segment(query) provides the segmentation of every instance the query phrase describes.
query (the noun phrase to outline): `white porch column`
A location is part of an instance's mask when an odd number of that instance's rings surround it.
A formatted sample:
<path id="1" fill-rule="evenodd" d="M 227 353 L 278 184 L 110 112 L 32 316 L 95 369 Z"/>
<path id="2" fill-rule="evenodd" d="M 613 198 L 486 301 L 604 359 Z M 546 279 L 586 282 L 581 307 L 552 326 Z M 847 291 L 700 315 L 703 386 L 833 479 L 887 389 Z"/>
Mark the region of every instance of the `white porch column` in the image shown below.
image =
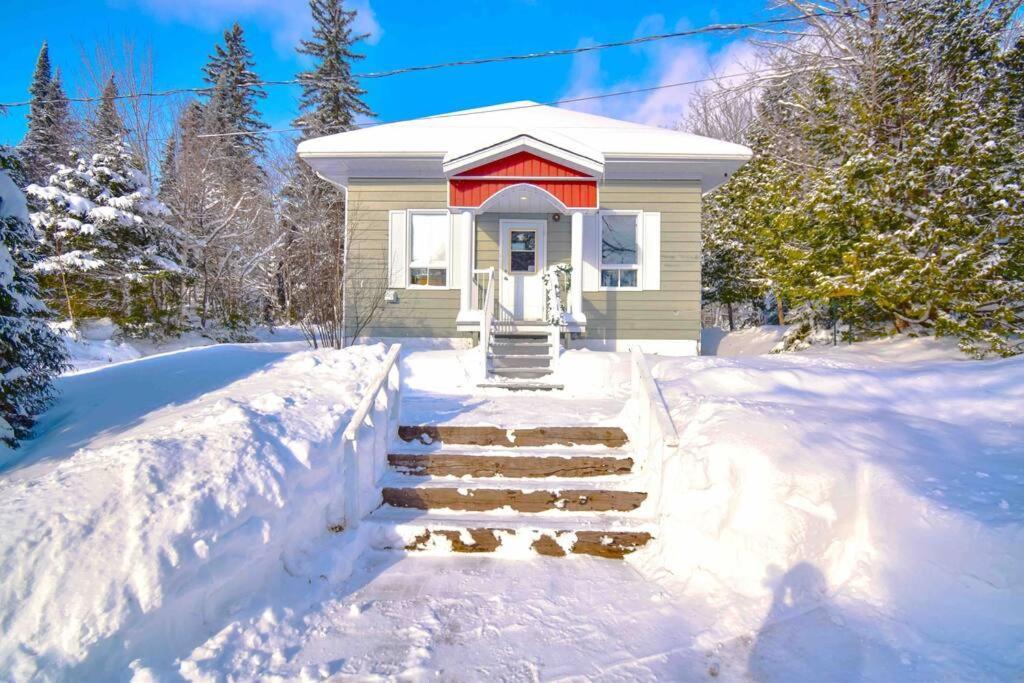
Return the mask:
<path id="1" fill-rule="evenodd" d="M 570 313 L 576 316 L 582 315 L 582 299 L 583 251 L 583 212 L 576 211 L 571 214 L 571 268 L 570 281 L 569 304 Z"/>
<path id="2" fill-rule="evenodd" d="M 463 259 L 462 277 L 460 297 L 460 311 L 469 311 L 472 307 L 471 297 L 473 285 L 473 270 L 475 266 L 475 223 L 473 211 L 465 210 L 459 213 L 457 226 L 461 234 L 461 242 L 464 252 L 456 257 Z"/>

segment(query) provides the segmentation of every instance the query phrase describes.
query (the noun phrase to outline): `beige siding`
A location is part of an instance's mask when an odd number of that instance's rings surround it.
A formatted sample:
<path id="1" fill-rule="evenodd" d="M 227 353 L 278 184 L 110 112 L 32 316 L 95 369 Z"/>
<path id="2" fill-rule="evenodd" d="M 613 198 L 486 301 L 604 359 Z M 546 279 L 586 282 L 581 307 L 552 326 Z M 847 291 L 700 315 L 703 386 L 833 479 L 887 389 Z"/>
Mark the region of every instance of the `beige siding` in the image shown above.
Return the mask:
<path id="1" fill-rule="evenodd" d="M 664 339 L 695 340 L 699 337 L 700 283 L 700 188 L 696 181 L 608 181 L 601 184 L 599 196 L 602 209 L 638 209 L 661 212 L 661 288 L 657 291 L 625 292 L 583 292 L 584 312 L 588 318 L 587 337 L 593 339 Z M 350 255 L 350 308 L 359 306 L 359 288 L 364 287 L 371 291 L 387 280 L 388 211 L 406 209 L 442 209 L 446 207 L 446 183 L 442 180 L 351 179 L 349 189 Z M 458 337 L 455 324 L 460 298 L 458 289 L 428 290 L 398 289 L 398 304 L 384 304 L 373 322 L 361 333 L 365 336 L 417 337 L 421 336 Z M 498 228 L 500 218 L 544 218 L 548 223 L 548 264 L 570 262 L 571 221 L 568 216 L 555 223 L 548 214 L 484 214 L 477 217 L 476 240 L 476 268 L 498 266 Z"/>
<path id="2" fill-rule="evenodd" d="M 421 180 L 351 179 L 349 186 L 349 227 L 351 236 L 350 265 L 350 293 L 348 300 L 350 310 L 359 306 L 359 289 L 362 284 L 371 291 L 387 280 L 388 223 L 390 210 L 419 209 L 443 209 L 447 207 L 446 181 L 440 180 Z M 439 290 L 398 289 L 398 303 L 385 303 L 367 328 L 362 331 L 362 336 L 411 337 L 458 337 L 455 324 L 461 294 L 458 289 Z"/>
<path id="3" fill-rule="evenodd" d="M 583 293 L 583 307 L 587 320 L 587 337 L 593 339 L 621 339 L 698 340 L 700 327 L 700 187 L 697 181 L 607 181 L 601 184 L 599 195 L 601 209 L 629 209 L 661 212 L 661 288 L 657 291 L 632 291 L 622 292 L 604 291 Z"/>

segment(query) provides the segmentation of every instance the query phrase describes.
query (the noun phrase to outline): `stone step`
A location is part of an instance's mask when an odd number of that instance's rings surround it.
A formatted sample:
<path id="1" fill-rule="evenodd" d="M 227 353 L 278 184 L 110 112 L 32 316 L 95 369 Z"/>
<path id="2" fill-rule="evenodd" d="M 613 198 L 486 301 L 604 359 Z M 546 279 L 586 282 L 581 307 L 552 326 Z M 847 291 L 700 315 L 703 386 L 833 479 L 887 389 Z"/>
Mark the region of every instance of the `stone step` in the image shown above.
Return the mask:
<path id="1" fill-rule="evenodd" d="M 523 513 L 536 513 L 548 511 L 578 512 L 583 511 L 608 512 L 627 512 L 638 509 L 647 497 L 646 493 L 634 491 L 587 488 L 566 488 L 558 490 L 539 489 L 525 490 L 521 488 L 462 487 L 436 484 L 406 487 L 384 486 L 382 490 L 383 503 L 393 507 L 426 510 L 453 510 L 479 512 L 494 510 L 508 509 Z"/>
<path id="2" fill-rule="evenodd" d="M 561 477 L 589 477 L 626 474 L 632 471 L 633 458 L 584 455 L 567 457 L 526 455 L 503 456 L 490 453 L 470 454 L 458 454 L 442 453 L 418 454 L 390 453 L 388 457 L 389 464 L 396 471 L 415 476 L 523 477 L 528 478 Z"/>
<path id="3" fill-rule="evenodd" d="M 614 559 L 619 559 L 643 546 L 652 539 L 653 525 L 644 520 L 624 519 L 611 515 L 565 514 L 555 518 L 487 516 L 483 518 L 465 514 L 425 512 L 384 507 L 373 512 L 364 522 L 369 528 L 371 543 L 375 548 L 442 553 L 452 552 L 469 553 L 489 552 L 518 556 L 525 551 L 541 555 L 561 557 L 570 554 L 581 554 Z"/>
<path id="4" fill-rule="evenodd" d="M 628 441 L 628 437 L 620 427 L 600 427 L 584 426 L 505 428 L 489 426 L 433 425 L 402 425 L 398 427 L 398 439 L 408 443 L 432 444 L 436 443 L 478 446 L 497 446 L 509 448 L 556 446 L 606 446 L 610 448 L 622 448 Z"/>

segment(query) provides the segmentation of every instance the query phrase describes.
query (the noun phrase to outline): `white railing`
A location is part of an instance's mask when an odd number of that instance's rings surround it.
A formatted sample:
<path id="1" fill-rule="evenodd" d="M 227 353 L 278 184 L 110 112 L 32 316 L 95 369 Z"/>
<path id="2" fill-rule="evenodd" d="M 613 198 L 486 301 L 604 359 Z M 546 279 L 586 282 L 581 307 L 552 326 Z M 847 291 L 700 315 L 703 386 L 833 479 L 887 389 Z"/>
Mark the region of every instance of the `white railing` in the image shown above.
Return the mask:
<path id="1" fill-rule="evenodd" d="M 637 429 L 637 445 L 642 451 L 642 460 L 649 482 L 649 498 L 655 510 L 660 509 L 662 485 L 663 463 L 679 446 L 679 437 L 662 395 L 651 373 L 650 367 L 644 354 L 638 347 L 632 347 L 631 352 L 631 388 L 633 401 L 636 407 Z"/>
<path id="2" fill-rule="evenodd" d="M 474 270 L 474 274 L 487 274 L 487 283 L 483 300 L 480 304 L 481 315 L 480 320 L 480 341 L 483 375 L 484 379 L 491 373 L 488 364 L 491 332 L 495 306 L 494 295 L 494 278 L 495 269 L 492 267 L 481 271 Z"/>
<path id="3" fill-rule="evenodd" d="M 352 529 L 358 526 L 359 521 L 382 504 L 380 481 L 387 468 L 387 455 L 390 438 L 398 422 L 400 406 L 400 364 L 398 360 L 401 350 L 401 344 L 394 344 L 389 348 L 381 368 L 369 386 L 341 437 L 341 464 L 344 486 L 342 516 L 332 515 L 332 530 Z"/>

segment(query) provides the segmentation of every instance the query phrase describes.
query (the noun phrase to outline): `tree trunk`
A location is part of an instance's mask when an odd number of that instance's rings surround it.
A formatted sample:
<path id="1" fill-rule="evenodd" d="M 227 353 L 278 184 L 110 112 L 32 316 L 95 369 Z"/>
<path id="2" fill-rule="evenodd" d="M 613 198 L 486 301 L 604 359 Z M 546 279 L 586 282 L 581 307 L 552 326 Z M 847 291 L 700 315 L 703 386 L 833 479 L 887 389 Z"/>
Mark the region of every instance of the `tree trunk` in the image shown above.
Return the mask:
<path id="1" fill-rule="evenodd" d="M 729 327 L 730 332 L 735 330 L 734 322 L 734 318 L 733 307 L 731 302 L 726 304 L 727 308 Z"/>
<path id="2" fill-rule="evenodd" d="M 785 325 L 784 318 L 783 304 L 782 300 L 781 295 L 777 295 L 776 298 L 777 307 L 778 323 L 780 326 Z"/>

